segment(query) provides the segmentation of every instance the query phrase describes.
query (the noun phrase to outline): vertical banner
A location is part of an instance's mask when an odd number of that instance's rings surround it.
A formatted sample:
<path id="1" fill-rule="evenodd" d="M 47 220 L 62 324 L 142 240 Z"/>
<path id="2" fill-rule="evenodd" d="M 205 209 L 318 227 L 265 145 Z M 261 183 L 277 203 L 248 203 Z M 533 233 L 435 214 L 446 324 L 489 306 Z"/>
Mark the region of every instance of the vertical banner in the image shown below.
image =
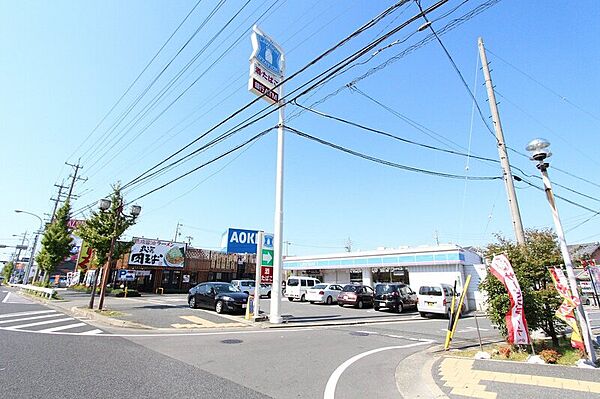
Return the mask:
<path id="1" fill-rule="evenodd" d="M 579 304 L 579 300 L 573 297 L 569 288 L 567 280 L 562 270 L 558 267 L 548 268 L 554 283 L 555 287 L 562 298 L 564 299 L 562 304 L 556 312 L 556 317 L 562 320 L 572 329 L 571 340 L 571 346 L 582 351 L 585 351 L 583 340 L 574 314 L 574 310 Z"/>
<path id="2" fill-rule="evenodd" d="M 523 295 L 518 281 L 509 260 L 504 254 L 494 256 L 490 267 L 490 271 L 497 279 L 503 283 L 509 295 L 511 307 L 505 317 L 508 334 L 508 342 L 512 344 L 521 345 L 525 345 L 530 343 L 527 324 L 524 312 Z"/>

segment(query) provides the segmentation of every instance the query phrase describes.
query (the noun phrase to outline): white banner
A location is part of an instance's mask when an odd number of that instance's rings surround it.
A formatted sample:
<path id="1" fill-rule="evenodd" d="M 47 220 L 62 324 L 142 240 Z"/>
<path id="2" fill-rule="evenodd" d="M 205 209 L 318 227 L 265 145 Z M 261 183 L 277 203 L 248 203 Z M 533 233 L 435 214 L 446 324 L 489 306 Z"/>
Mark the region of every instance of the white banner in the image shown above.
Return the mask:
<path id="1" fill-rule="evenodd" d="M 518 345 L 521 344 L 530 344 L 529 337 L 524 311 L 522 292 L 518 281 L 509 260 L 504 254 L 494 256 L 490 268 L 490 272 L 503 283 L 509 295 L 511 306 L 510 310 L 506 315 L 506 323 L 508 334 L 508 339 L 509 343 Z"/>
<path id="2" fill-rule="evenodd" d="M 143 238 L 134 238 L 134 244 L 131 249 L 129 260 L 129 265 L 146 266 L 174 267 L 183 268 L 185 256 L 186 244 L 167 241 L 145 239 Z"/>

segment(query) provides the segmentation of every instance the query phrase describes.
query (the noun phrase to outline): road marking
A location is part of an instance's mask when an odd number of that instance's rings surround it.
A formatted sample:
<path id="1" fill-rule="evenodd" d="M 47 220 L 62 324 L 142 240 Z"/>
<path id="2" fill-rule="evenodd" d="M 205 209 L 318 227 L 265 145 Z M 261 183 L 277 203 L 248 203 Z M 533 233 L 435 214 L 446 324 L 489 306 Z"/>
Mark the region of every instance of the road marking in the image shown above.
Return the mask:
<path id="1" fill-rule="evenodd" d="M 486 385 L 480 384 L 481 380 L 505 383 L 539 386 L 584 392 L 596 393 L 600 393 L 600 383 L 591 381 L 579 380 L 524 374 L 479 370 L 473 369 L 475 360 L 469 359 L 445 358 L 440 365 L 439 369 L 442 381 L 446 381 L 444 385 L 452 388 L 450 393 L 458 395 L 486 399 L 494 399 L 498 396 L 496 392 L 486 391 Z"/>
<path id="2" fill-rule="evenodd" d="M 77 327 L 86 326 L 86 323 L 73 323 L 75 324 L 70 324 L 62 326 L 54 327 L 42 330 L 39 331 L 41 332 L 51 332 L 60 331 L 68 329 L 76 328 Z"/>
<path id="3" fill-rule="evenodd" d="M 2 303 L 6 303 L 11 294 L 9 291 L 3 300 Z M 7 291 L 2 291 L 5 292 Z"/>
<path id="4" fill-rule="evenodd" d="M 81 335 L 95 335 L 103 333 L 103 331 L 99 329 L 95 329 L 93 330 L 88 331 L 81 333 L 79 334 Z"/>
<path id="5" fill-rule="evenodd" d="M 181 316 L 179 317 L 190 322 L 196 324 L 209 327 L 215 326 L 218 323 L 211 322 L 207 320 L 200 318 L 201 317 L 190 315 L 192 316 Z"/>
<path id="6" fill-rule="evenodd" d="M 43 311 L 36 311 L 20 312 L 8 314 L 4 314 L 0 315 L 0 318 L 17 317 L 21 316 L 25 316 L 39 314 L 52 313 L 56 313 L 56 311 L 54 310 L 45 310 Z"/>
<path id="7" fill-rule="evenodd" d="M 70 317 L 66 317 L 66 318 L 57 319 L 40 322 L 24 324 L 24 325 L 11 326 L 6 328 L 8 330 L 12 330 L 36 326 L 41 325 L 57 323 L 59 322 L 66 321 L 74 320 L 74 319 Z"/>
<path id="8" fill-rule="evenodd" d="M 48 314 L 36 316 L 27 317 L 15 319 L 1 320 L 0 323 L 1 324 L 17 322 L 40 319 L 54 317 L 60 316 L 60 314 L 56 313 L 54 314 Z"/>
<path id="9" fill-rule="evenodd" d="M 419 342 L 400 346 L 396 346 L 384 347 L 375 349 L 358 354 L 347 360 L 338 367 L 331 375 L 326 385 L 324 395 L 324 399 L 334 399 L 335 395 L 335 391 L 337 383 L 343 372 L 351 365 L 355 362 L 367 356 L 384 351 L 388 350 L 399 349 L 403 349 L 427 344 L 432 342 L 430 341 L 427 342 Z"/>

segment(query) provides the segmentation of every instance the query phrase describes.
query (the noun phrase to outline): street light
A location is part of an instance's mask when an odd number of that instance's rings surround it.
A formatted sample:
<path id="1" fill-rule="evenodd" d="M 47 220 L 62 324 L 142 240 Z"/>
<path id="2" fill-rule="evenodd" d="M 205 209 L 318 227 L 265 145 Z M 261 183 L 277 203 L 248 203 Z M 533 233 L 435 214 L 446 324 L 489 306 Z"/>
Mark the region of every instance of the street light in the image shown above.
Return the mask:
<path id="1" fill-rule="evenodd" d="M 595 364 L 596 360 L 596 355 L 592 343 L 591 333 L 588 327 L 586 316 L 578 293 L 576 280 L 566 242 L 561 222 L 559 216 L 547 170 L 550 164 L 545 162 L 552 154 L 549 149 L 550 143 L 547 139 L 538 138 L 533 140 L 526 146 L 526 150 L 531 153 L 531 160 L 537 161 L 537 167 L 541 173 L 547 199 L 550 205 L 563 259 L 565 266 L 572 295 L 578 304 L 576 308 L 579 320 L 579 326 L 591 364 Z"/>
<path id="2" fill-rule="evenodd" d="M 102 311 L 106 289 L 106 285 L 108 280 L 108 275 L 110 271 L 116 238 L 117 232 L 118 222 L 121 217 L 126 218 L 124 219 L 130 218 L 134 220 L 138 217 L 141 212 L 141 206 L 137 205 L 131 205 L 130 215 L 123 214 L 123 205 L 122 201 L 117 208 L 117 213 L 115 216 L 115 221 L 112 235 L 111 236 L 111 242 L 107 262 L 103 267 L 99 304 L 98 309 Z M 104 198 L 100 200 L 98 204 L 99 208 L 102 212 L 109 210 L 112 204 L 109 199 Z M 94 303 L 94 299 L 97 281 L 97 277 L 95 274 L 92 286 L 92 290 L 90 299 L 89 308 L 93 310 Z"/>
<path id="3" fill-rule="evenodd" d="M 33 264 L 35 252 L 39 235 L 42 231 L 43 226 L 43 222 L 42 218 L 37 215 L 33 213 L 21 210 L 15 210 L 16 213 L 22 213 L 30 215 L 36 217 L 40 222 L 40 226 L 34 238 L 34 242 L 32 247 L 31 254 L 29 258 L 28 263 L 25 270 L 24 279 L 24 283 L 28 285 L 29 277 Z"/>

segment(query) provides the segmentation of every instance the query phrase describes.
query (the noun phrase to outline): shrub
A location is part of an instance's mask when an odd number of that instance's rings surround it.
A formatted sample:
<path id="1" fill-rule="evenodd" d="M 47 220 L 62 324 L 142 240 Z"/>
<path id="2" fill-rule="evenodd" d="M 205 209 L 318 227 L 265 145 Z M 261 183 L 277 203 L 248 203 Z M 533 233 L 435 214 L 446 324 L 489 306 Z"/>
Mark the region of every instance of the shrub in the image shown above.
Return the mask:
<path id="1" fill-rule="evenodd" d="M 142 295 L 136 290 L 128 289 L 127 292 L 127 297 L 138 297 Z M 126 295 L 125 294 L 124 290 L 119 289 L 117 290 L 113 290 L 112 293 L 114 296 L 119 297 L 123 297 Z"/>
<path id="2" fill-rule="evenodd" d="M 546 363 L 553 364 L 557 363 L 561 356 L 556 350 L 552 349 L 543 349 L 539 354 L 539 355 Z"/>

